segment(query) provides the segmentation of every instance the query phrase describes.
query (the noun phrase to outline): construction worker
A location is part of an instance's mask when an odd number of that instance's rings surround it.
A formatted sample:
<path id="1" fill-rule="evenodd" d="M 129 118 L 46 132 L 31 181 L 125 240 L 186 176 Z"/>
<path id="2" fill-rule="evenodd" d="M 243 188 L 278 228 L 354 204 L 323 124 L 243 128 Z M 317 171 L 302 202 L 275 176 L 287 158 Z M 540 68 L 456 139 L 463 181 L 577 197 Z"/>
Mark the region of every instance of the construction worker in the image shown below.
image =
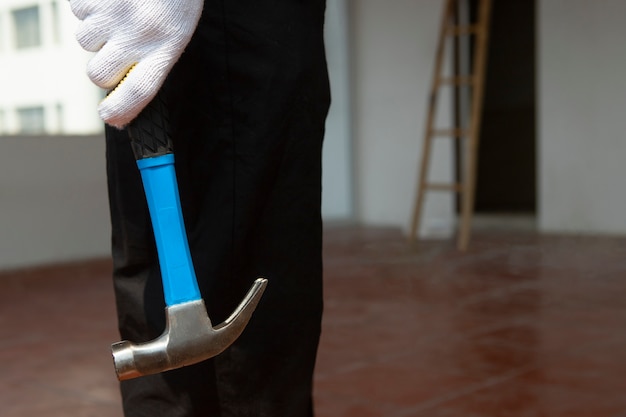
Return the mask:
<path id="1" fill-rule="evenodd" d="M 107 165 L 112 231 L 113 277 L 121 338 L 138 342 L 153 340 L 164 331 L 164 300 L 154 240 L 140 176 L 132 153 L 126 127 L 165 84 L 182 206 L 199 287 L 213 323 L 220 323 L 232 313 L 256 277 L 268 278 L 268 287 L 246 330 L 226 352 L 196 365 L 121 382 L 125 417 L 312 417 L 312 379 L 321 326 L 322 296 L 321 150 L 325 119 L 329 104 L 329 90 L 323 42 L 325 0 L 70 0 L 71 8 L 80 21 L 76 37 L 82 48 L 96 53 L 88 64 L 87 74 L 96 85 L 112 91 L 97 110 L 106 123 Z"/>

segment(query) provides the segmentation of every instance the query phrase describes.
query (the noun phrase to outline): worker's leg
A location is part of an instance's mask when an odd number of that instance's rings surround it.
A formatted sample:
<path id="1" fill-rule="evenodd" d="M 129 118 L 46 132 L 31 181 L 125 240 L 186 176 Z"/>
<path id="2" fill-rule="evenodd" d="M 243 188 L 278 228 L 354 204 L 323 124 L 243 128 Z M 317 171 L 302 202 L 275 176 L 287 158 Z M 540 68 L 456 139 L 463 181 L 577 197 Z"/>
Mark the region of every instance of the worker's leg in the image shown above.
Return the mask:
<path id="1" fill-rule="evenodd" d="M 208 1 L 199 29 L 168 81 L 172 87 L 170 96 L 177 168 L 184 214 L 199 283 L 215 325 L 231 314 L 257 275 L 269 278 L 268 288 L 250 324 L 239 340 L 224 354 L 196 366 L 124 382 L 122 386 L 126 416 L 283 416 L 304 417 L 311 415 L 311 383 L 321 321 L 321 222 L 320 218 L 321 144 L 328 101 L 328 89 L 322 45 L 323 2 L 271 1 L 272 9 L 258 1 Z M 107 135 L 115 284 L 122 337 L 135 341 L 152 340 L 163 330 L 163 298 L 147 210 L 125 132 L 108 130 Z"/>

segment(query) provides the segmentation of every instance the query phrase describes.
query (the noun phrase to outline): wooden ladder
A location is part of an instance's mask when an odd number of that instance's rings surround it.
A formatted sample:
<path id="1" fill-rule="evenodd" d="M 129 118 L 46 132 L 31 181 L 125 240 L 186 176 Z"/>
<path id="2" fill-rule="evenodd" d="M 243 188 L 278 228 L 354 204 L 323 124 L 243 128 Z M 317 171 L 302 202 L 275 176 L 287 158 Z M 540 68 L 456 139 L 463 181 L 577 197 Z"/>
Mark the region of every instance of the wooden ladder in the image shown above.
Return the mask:
<path id="1" fill-rule="evenodd" d="M 426 191 L 451 191 L 461 194 L 461 217 L 457 245 L 460 250 L 466 250 L 469 243 L 474 202 L 480 127 L 482 113 L 490 15 L 491 15 L 491 0 L 479 0 L 477 21 L 466 25 L 459 25 L 455 22 L 456 10 L 455 3 L 459 0 L 446 0 L 441 24 L 429 101 L 416 197 L 409 236 L 409 242 L 415 242 L 419 231 Z M 430 182 L 428 178 L 433 139 L 443 137 L 467 141 L 462 147 L 461 178 L 459 183 L 445 184 Z M 450 129 L 435 129 L 435 116 L 439 90 L 446 85 L 455 88 L 466 86 L 471 88 L 471 102 L 469 127 L 455 126 Z M 450 77 L 443 74 L 443 66 L 447 40 L 450 37 L 473 36 L 474 36 L 473 65 L 471 74 Z"/>

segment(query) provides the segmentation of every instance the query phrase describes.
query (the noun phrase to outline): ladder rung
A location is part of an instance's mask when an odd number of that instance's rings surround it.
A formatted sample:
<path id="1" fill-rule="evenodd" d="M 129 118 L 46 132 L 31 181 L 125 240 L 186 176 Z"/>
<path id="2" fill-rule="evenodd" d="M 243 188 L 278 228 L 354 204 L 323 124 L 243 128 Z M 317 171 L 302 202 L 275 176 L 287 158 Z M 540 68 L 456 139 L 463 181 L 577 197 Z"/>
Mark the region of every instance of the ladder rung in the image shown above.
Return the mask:
<path id="1" fill-rule="evenodd" d="M 462 190 L 462 185 L 458 183 L 449 184 L 439 183 L 426 183 L 424 185 L 426 189 L 434 191 L 450 191 L 461 192 Z"/>
<path id="2" fill-rule="evenodd" d="M 460 26 L 456 25 L 451 25 L 447 27 L 447 31 L 448 35 L 461 36 L 463 35 L 476 34 L 479 32 L 479 25 L 464 25 Z"/>
<path id="3" fill-rule="evenodd" d="M 471 85 L 475 83 L 475 77 L 471 76 L 456 76 L 452 77 L 445 77 L 439 78 L 438 83 L 441 84 L 453 85 L 457 86 L 464 85 Z"/>
<path id="4" fill-rule="evenodd" d="M 470 131 L 465 129 L 436 129 L 431 131 L 431 136 L 446 137 L 460 138 L 468 136 L 470 133 Z"/>

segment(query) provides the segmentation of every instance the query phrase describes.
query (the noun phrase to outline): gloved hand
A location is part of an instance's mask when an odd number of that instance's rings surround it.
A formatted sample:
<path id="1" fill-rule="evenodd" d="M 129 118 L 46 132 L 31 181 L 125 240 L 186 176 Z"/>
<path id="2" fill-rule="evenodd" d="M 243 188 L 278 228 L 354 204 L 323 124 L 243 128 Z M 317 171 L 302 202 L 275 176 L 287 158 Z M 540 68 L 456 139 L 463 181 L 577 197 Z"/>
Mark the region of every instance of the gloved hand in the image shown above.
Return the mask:
<path id="1" fill-rule="evenodd" d="M 98 108 L 100 116 L 105 122 L 115 127 L 122 128 L 135 118 L 157 93 L 169 72 L 184 50 L 195 30 L 203 7 L 203 0 L 70 0 L 71 10 L 81 20 L 75 36 L 84 50 L 98 53 L 88 62 L 87 74 L 92 81 L 101 88 L 110 89 L 115 88 L 101 103 Z"/>

